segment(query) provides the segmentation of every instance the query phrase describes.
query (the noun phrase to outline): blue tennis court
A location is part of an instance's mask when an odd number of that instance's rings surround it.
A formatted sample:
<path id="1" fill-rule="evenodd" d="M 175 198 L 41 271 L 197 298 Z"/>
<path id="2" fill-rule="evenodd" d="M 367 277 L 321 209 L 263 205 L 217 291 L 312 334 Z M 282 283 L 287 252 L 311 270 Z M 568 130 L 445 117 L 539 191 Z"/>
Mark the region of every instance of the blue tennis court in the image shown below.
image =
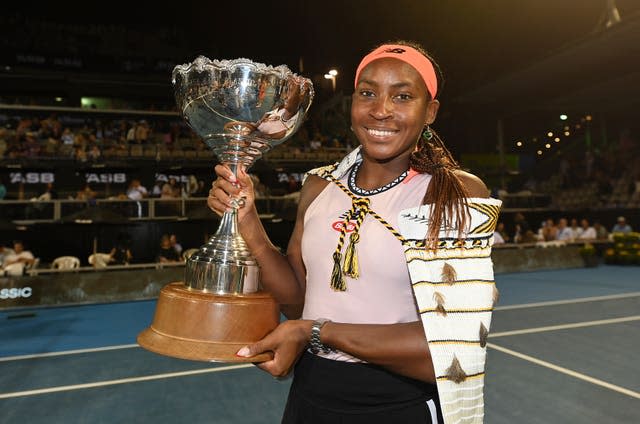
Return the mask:
<path id="1" fill-rule="evenodd" d="M 135 336 L 151 322 L 155 306 L 154 300 L 122 303 L 14 310 L 0 312 L 0 395 L 0 423 L 176 423 L 267 424 L 279 422 L 290 380 L 277 380 L 248 364 L 217 364 L 193 362 L 155 355 L 135 345 Z M 500 306 L 495 310 L 489 343 L 487 379 L 485 393 L 485 423 L 640 423 L 640 367 L 635 359 L 640 346 L 640 267 L 600 266 L 600 267 L 497 275 L 496 279 L 501 292 Z"/>

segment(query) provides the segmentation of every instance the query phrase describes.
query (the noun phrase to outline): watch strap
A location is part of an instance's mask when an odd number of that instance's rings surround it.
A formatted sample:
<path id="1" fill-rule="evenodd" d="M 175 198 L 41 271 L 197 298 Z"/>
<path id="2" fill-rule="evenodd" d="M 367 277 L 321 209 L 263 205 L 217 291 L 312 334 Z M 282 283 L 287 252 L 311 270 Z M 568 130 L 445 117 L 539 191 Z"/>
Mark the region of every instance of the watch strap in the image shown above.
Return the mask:
<path id="1" fill-rule="evenodd" d="M 332 351 L 332 349 L 322 343 L 320 339 L 320 333 L 323 326 L 331 320 L 324 318 L 318 318 L 312 323 L 310 340 L 309 345 L 311 353 L 317 354 L 321 352 L 328 353 Z"/>

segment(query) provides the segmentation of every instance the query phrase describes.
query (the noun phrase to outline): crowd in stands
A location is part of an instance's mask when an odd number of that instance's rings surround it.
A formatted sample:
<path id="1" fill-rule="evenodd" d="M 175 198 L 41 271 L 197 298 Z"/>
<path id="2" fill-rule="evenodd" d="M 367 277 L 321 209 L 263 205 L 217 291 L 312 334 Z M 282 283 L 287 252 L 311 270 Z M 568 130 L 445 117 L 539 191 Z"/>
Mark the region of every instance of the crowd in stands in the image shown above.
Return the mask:
<path id="1" fill-rule="evenodd" d="M 73 160 L 82 163 L 100 163 L 110 159 L 125 158 L 144 158 L 154 160 L 181 160 L 197 158 L 208 160 L 212 159 L 212 153 L 187 125 L 181 117 L 157 116 L 138 119 L 115 116 L 97 117 L 89 115 L 51 113 L 31 116 L 14 113 L 0 114 L 0 160 L 59 159 Z M 291 159 L 334 160 L 350 147 L 347 142 L 341 141 L 336 137 L 324 135 L 310 122 L 298 131 L 287 144 L 269 153 L 269 159 Z"/>
<path id="2" fill-rule="evenodd" d="M 591 224 L 587 218 L 578 219 L 574 218 L 568 219 L 563 217 L 557 220 L 550 218 L 543 221 L 537 229 L 530 225 L 523 213 L 519 212 L 514 215 L 513 229 L 509 231 L 504 222 L 499 222 L 494 235 L 495 244 L 513 243 L 518 244 L 560 242 L 568 243 L 579 242 L 609 241 L 613 233 L 632 233 L 632 228 L 627 222 L 625 216 L 619 216 L 615 224 L 610 231 L 598 221 Z"/>

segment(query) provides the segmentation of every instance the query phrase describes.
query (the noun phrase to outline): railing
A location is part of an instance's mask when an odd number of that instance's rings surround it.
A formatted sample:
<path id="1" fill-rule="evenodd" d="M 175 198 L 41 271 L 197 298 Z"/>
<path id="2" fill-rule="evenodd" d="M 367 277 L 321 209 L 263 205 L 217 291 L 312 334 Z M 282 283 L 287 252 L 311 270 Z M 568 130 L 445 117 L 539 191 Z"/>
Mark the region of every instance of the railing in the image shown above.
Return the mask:
<path id="1" fill-rule="evenodd" d="M 11 221 L 18 225 L 33 222 L 53 222 L 60 221 L 75 222 L 82 221 L 95 223 L 134 220 L 163 219 L 201 219 L 212 218 L 217 215 L 207 207 L 205 196 L 196 198 L 186 198 L 170 199 L 150 198 L 141 200 L 97 199 L 91 201 L 58 199 L 46 201 L 0 200 L 0 219 Z M 258 209 L 265 217 L 290 216 L 292 211 L 297 208 L 297 198 L 290 196 L 263 196 L 256 199 L 256 205 Z"/>
<path id="2" fill-rule="evenodd" d="M 25 272 L 25 274 L 30 276 L 54 274 L 77 273 L 112 271 L 133 270 L 155 269 L 174 268 L 185 267 L 185 262 L 181 261 L 179 262 L 158 262 L 122 265 L 108 265 L 104 267 L 85 266 L 81 266 L 77 268 L 70 269 L 40 268 L 30 269 Z"/>

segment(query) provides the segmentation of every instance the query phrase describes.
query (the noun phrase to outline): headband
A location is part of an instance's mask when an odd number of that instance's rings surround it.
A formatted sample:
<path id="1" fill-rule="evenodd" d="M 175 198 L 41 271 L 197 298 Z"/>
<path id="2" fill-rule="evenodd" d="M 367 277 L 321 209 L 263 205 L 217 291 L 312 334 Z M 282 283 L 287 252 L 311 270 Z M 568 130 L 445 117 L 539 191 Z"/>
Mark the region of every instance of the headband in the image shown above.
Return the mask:
<path id="1" fill-rule="evenodd" d="M 426 84 L 427 90 L 434 100 L 437 93 L 437 77 L 432 63 L 426 56 L 414 48 L 406 45 L 386 44 L 379 47 L 364 57 L 357 68 L 354 85 L 356 86 L 361 72 L 368 64 L 375 60 L 383 58 L 394 58 L 402 61 L 412 66 L 420 75 Z"/>

